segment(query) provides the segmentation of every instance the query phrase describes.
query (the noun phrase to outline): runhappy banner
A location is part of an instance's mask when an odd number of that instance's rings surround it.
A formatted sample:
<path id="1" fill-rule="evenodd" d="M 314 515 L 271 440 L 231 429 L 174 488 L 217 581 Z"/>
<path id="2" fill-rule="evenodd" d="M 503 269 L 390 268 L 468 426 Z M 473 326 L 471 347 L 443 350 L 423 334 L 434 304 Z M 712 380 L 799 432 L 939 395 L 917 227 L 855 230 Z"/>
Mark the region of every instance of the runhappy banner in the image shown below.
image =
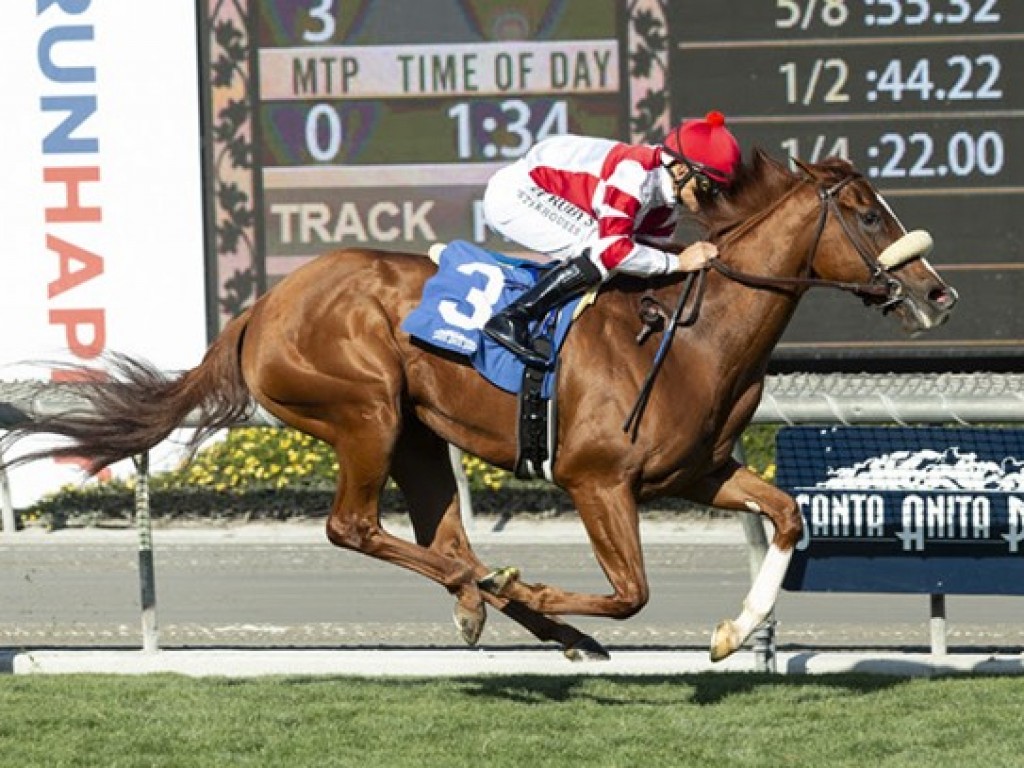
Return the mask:
<path id="1" fill-rule="evenodd" d="M 142 356 L 168 370 L 194 366 L 206 345 L 202 185 L 195 3 L 160 0 L 36 0 L 4 3 L 0 37 L 6 72 L 0 137 L 5 169 L 0 181 L 0 230 L 3 234 L 0 381 L 63 378 L 51 365 L 23 364 L 40 361 L 84 366 L 83 375 L 103 377 L 104 355 L 116 351 Z M 82 478 L 76 468 L 46 461 L 15 470 L 10 477 L 15 506 L 24 506 L 43 492 Z"/>

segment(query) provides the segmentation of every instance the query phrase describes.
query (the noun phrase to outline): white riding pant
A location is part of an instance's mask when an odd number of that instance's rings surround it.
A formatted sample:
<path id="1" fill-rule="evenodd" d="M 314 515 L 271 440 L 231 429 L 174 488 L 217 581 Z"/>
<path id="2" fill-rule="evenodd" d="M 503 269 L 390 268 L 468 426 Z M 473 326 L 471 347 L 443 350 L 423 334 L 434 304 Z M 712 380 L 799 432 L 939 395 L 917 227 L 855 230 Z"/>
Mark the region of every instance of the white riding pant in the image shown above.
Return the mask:
<path id="1" fill-rule="evenodd" d="M 483 212 L 487 224 L 500 235 L 530 250 L 561 261 L 576 257 L 597 240 L 597 221 L 588 213 L 569 202 L 537 186 L 523 164 L 515 163 L 498 171 L 489 182 L 483 198 Z M 598 259 L 591 259 L 605 277 L 608 271 Z"/>

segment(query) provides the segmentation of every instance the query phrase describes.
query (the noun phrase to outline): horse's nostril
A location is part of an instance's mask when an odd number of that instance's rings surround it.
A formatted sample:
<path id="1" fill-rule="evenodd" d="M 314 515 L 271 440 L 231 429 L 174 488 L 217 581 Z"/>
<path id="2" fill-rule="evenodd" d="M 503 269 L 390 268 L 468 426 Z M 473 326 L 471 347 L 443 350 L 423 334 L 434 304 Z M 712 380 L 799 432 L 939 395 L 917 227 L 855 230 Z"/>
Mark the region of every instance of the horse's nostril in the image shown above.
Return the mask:
<path id="1" fill-rule="evenodd" d="M 944 309 L 952 307 L 956 300 L 956 296 L 954 292 L 946 288 L 934 288 L 928 295 L 929 301 L 938 306 Z"/>

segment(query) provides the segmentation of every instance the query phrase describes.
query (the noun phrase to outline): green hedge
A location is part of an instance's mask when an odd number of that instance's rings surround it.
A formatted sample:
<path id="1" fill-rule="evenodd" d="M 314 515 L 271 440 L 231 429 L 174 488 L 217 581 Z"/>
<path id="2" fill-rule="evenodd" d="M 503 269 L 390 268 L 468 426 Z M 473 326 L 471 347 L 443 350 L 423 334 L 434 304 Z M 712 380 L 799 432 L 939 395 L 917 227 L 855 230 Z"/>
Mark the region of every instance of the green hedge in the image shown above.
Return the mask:
<path id="1" fill-rule="evenodd" d="M 337 465 L 332 450 L 320 441 L 291 429 L 242 428 L 229 431 L 225 439 L 199 451 L 192 460 L 173 470 L 154 474 L 150 480 L 150 508 L 154 519 L 275 520 L 326 516 L 333 498 Z M 134 481 L 112 481 L 67 486 L 20 513 L 23 522 L 57 526 L 131 521 L 134 508 Z M 508 472 L 492 466 L 475 457 L 466 456 L 463 463 L 471 487 L 474 512 L 485 514 L 525 513 L 561 513 L 573 509 L 566 493 L 543 481 L 519 482 Z M 774 476 L 774 429 L 756 428 L 747 431 L 743 439 L 747 462 L 767 479 Z M 381 502 L 383 512 L 402 512 L 406 508 L 400 493 L 389 483 Z M 663 510 L 693 509 L 686 501 L 664 500 L 652 505 Z"/>

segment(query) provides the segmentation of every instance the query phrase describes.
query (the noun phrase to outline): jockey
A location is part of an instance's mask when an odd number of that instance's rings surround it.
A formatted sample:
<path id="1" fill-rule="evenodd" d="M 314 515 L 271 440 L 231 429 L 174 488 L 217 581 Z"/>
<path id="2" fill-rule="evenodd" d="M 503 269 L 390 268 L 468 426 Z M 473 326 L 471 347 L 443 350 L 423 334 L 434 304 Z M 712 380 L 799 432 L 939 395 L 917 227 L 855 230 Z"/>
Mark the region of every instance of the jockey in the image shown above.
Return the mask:
<path id="1" fill-rule="evenodd" d="M 544 317 L 550 310 L 606 280 L 615 273 L 649 276 L 698 270 L 718 254 L 711 243 L 698 242 L 677 253 L 660 250 L 656 245 L 668 247 L 681 214 L 680 205 L 695 213 L 703 202 L 729 186 L 742 156 L 739 145 L 720 112 L 711 111 L 704 119 L 687 120 L 674 127 L 660 145 L 629 145 L 605 139 L 561 134 L 536 143 L 523 158 L 495 173 L 484 192 L 483 209 L 487 224 L 501 235 L 529 249 L 562 261 L 543 275 L 536 284 L 486 323 L 484 333 L 534 366 L 546 366 L 549 361 L 532 348 L 528 324 Z"/>

